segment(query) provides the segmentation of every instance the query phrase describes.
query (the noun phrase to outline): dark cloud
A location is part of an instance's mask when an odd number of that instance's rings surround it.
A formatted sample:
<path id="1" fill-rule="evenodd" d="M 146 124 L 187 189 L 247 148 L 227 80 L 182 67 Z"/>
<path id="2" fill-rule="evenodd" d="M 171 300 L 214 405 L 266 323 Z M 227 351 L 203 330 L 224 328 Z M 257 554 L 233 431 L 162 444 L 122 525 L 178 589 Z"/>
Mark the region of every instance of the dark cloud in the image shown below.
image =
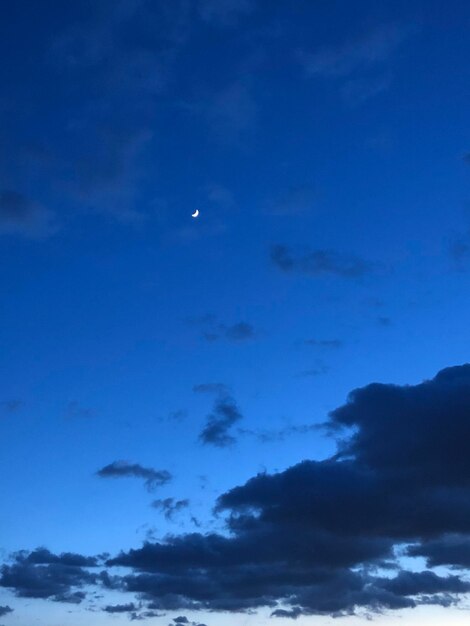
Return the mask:
<path id="1" fill-rule="evenodd" d="M 145 610 L 138 613 L 133 611 L 130 615 L 130 617 L 131 621 L 142 620 L 158 617 L 164 617 L 166 613 L 160 613 L 156 611 L 152 610 Z"/>
<path id="2" fill-rule="evenodd" d="M 441 370 L 434 378 L 415 385 L 372 384 L 352 391 L 345 404 L 331 412 L 326 427 L 339 438 L 337 454 L 322 461 L 306 460 L 276 474 L 261 473 L 218 497 L 214 513 L 225 516 L 226 533 L 192 533 L 168 536 L 162 541 L 148 541 L 140 548 L 125 551 L 106 561 L 106 570 L 97 575 L 87 569 L 98 566 L 102 559 L 69 553 L 54 555 L 44 548 L 15 555 L 12 563 L 2 566 L 0 585 L 12 589 L 16 595 L 79 603 L 85 596 L 83 586 L 100 583 L 104 588 L 139 594 L 147 612 L 166 610 L 199 610 L 245 612 L 268 606 L 274 617 L 295 618 L 301 615 L 349 615 L 361 610 L 372 612 L 416 607 L 420 604 L 450 606 L 470 591 L 470 584 L 461 574 L 445 575 L 429 569 L 441 564 L 459 569 L 470 567 L 470 457 L 467 452 L 470 435 L 470 364 Z M 225 428 L 240 416 L 230 397 L 217 395 L 212 427 L 216 445 L 227 445 Z M 415 571 L 404 570 L 400 555 L 426 558 L 427 570 Z M 144 619 L 143 613 L 130 612 L 130 619 Z M 119 567 L 115 577 L 107 573 Z"/>
<path id="3" fill-rule="evenodd" d="M 410 387 L 375 383 L 353 391 L 345 404 L 331 413 L 328 428 L 341 437 L 337 455 L 323 461 L 305 461 L 276 474 L 261 473 L 218 497 L 216 513 L 226 513 L 228 535 L 195 533 L 167 537 L 163 543 L 147 543 L 141 548 L 124 552 L 107 562 L 109 567 L 120 566 L 132 570 L 121 578 L 123 589 L 141 594 L 158 609 L 197 609 L 243 612 L 263 606 L 271 608 L 273 616 L 294 618 L 302 614 L 346 615 L 361 609 L 369 611 L 409 608 L 422 604 L 448 606 L 470 590 L 470 583 L 460 576 L 439 575 L 429 570 L 414 572 L 402 569 L 394 549 L 409 543 L 408 556 L 425 556 L 430 564 L 443 564 L 466 567 L 470 521 L 470 457 L 467 450 L 470 433 L 470 365 L 444 369 L 431 380 Z M 391 572 L 386 578 L 373 573 L 382 567 Z"/>
<path id="4" fill-rule="evenodd" d="M 470 584 L 461 580 L 458 576 L 450 576 L 442 577 L 431 571 L 414 572 L 402 571 L 393 579 L 385 578 L 377 582 L 382 588 L 399 596 L 415 596 L 420 594 L 457 593 L 467 593 L 470 589 Z"/>
<path id="5" fill-rule="evenodd" d="M 13 609 L 8 606 L 0 606 L 0 617 L 2 617 L 14 611 L 13 610 Z"/>
<path id="6" fill-rule="evenodd" d="M 58 564 L 75 567 L 96 567 L 99 563 L 98 557 L 87 557 L 74 553 L 62 553 L 58 555 L 51 553 L 47 548 L 39 548 L 29 553 L 19 553 L 18 557 L 27 563 L 40 564 Z"/>
<path id="7" fill-rule="evenodd" d="M 277 617 L 284 618 L 297 619 L 301 614 L 302 616 L 302 610 L 298 607 L 293 607 L 293 608 L 289 610 L 283 609 L 277 609 L 271 613 L 271 617 Z"/>
<path id="8" fill-rule="evenodd" d="M 470 457 L 467 453 L 466 440 L 470 433 L 470 364 L 441 370 L 433 379 L 414 386 L 387 385 L 375 383 L 356 390 L 350 394 L 348 403 L 332 412 L 331 421 L 334 426 L 356 428 L 355 432 L 344 445 L 341 454 L 356 456 L 361 465 L 371 467 L 380 472 L 394 472 L 398 478 L 406 476 L 407 483 L 420 486 L 428 484 L 436 488 L 434 495 L 436 499 L 435 506 L 439 509 L 439 497 L 447 497 L 447 506 L 454 509 L 448 513 L 451 518 L 457 502 L 463 495 L 457 488 L 470 486 Z M 444 520 L 436 514 L 428 523 L 435 525 L 437 530 Z M 444 489 L 448 487 L 454 488 L 450 493 L 441 493 L 438 488 Z M 462 516 L 467 507 L 461 510 Z"/>
<path id="9" fill-rule="evenodd" d="M 98 563 L 97 559 L 70 553 L 55 555 L 43 548 L 30 553 L 22 552 L 15 555 L 12 563 L 3 565 L 0 571 L 0 586 L 12 590 L 16 596 L 26 598 L 38 598 L 49 599 L 53 601 L 80 604 L 87 595 L 80 589 L 86 585 L 94 584 L 97 580 L 96 574 L 89 572 L 85 567 L 95 567 Z"/>
<path id="10" fill-rule="evenodd" d="M 13 190 L 5 189 L 0 191 L 0 234 L 12 234 L 24 236 L 30 238 L 42 238 L 47 237 L 55 233 L 58 227 L 53 212 L 32 201 L 22 194 Z"/>
<path id="11" fill-rule="evenodd" d="M 167 470 L 156 470 L 152 468 L 147 468 L 135 463 L 130 463 L 123 460 L 119 460 L 108 465 L 97 471 L 97 476 L 104 478 L 134 478 L 143 479 L 146 487 L 150 492 L 156 488 L 165 484 L 171 480 L 172 476 Z"/>
<path id="12" fill-rule="evenodd" d="M 448 565 L 460 568 L 470 568 L 470 533 L 467 535 L 450 535 L 437 539 L 432 539 L 423 543 L 410 546 L 407 551 L 408 556 L 421 556 L 426 559 L 428 567 L 435 567 L 443 565 Z"/>
<path id="13" fill-rule="evenodd" d="M 205 624 L 201 624 L 197 622 L 191 621 L 185 616 L 180 616 L 173 618 L 173 622 L 168 626 L 173 626 L 178 625 L 187 624 L 191 626 L 206 626 Z"/>
<path id="14" fill-rule="evenodd" d="M 167 520 L 172 521 L 175 515 L 185 509 L 189 507 L 189 500 L 185 499 L 177 500 L 171 497 L 167 498 L 154 500 L 151 506 L 162 512 Z"/>
<path id="15" fill-rule="evenodd" d="M 239 410 L 233 398 L 229 395 L 225 393 L 216 398 L 212 411 L 207 417 L 206 424 L 199 436 L 200 441 L 204 444 L 219 447 L 226 447 L 235 443 L 236 439 L 230 431 L 234 424 L 242 419 L 242 415 Z"/>
<path id="16" fill-rule="evenodd" d="M 360 258 L 352 256 L 343 256 L 336 252 L 328 250 L 315 250 L 302 255 L 294 255 L 292 251 L 287 247 L 282 245 L 275 245 L 271 247 L 270 254 L 271 260 L 278 268 L 285 272 L 297 272 L 315 276 L 326 274 L 330 274 L 340 276 L 346 278 L 359 278 L 371 271 L 372 265 L 368 262 Z"/>
<path id="17" fill-rule="evenodd" d="M 136 607 L 134 603 L 129 603 L 127 604 L 109 605 L 105 607 L 104 607 L 103 611 L 113 614 L 130 612 L 134 612 L 136 609 Z"/>

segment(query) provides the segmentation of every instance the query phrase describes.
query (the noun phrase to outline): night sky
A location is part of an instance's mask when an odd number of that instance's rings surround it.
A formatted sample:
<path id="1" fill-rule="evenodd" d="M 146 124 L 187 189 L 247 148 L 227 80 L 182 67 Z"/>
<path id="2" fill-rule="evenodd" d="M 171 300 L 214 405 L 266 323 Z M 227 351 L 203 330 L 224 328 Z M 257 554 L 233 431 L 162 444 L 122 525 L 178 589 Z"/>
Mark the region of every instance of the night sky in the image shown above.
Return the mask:
<path id="1" fill-rule="evenodd" d="M 0 12 L 0 626 L 119 626 L 139 619 L 150 626 L 261 626 L 277 624 L 364 626 L 371 619 L 381 626 L 468 625 L 470 612 L 470 248 L 470 3 L 461 0 L 2 0 Z"/>

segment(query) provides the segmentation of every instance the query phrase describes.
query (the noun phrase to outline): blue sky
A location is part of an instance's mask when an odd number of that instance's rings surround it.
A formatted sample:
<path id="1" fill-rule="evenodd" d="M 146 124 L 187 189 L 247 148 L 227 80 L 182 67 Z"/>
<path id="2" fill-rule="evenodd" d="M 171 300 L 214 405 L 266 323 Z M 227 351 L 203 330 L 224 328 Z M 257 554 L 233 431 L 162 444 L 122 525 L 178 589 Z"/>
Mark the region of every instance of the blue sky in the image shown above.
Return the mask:
<path id="1" fill-rule="evenodd" d="M 379 623 L 464 623 L 470 559 L 448 557 L 449 544 L 470 555 L 470 511 L 454 516 L 455 497 L 468 498 L 470 467 L 463 459 L 458 480 L 447 466 L 460 458 L 455 448 L 470 434 L 469 299 L 470 238 L 469 7 L 465 2 L 308 1 L 204 0 L 130 0 L 66 3 L 47 0 L 36 4 L 20 0 L 1 9 L 0 126 L 0 343 L 1 519 L 0 622 L 6 626 L 124 623 L 133 618 L 166 625 L 179 615 L 196 624 L 255 624 L 295 618 L 301 623 L 328 624 L 340 614 L 349 625 L 364 623 L 371 613 Z M 255 552 L 237 567 L 250 572 L 253 597 L 237 586 L 241 573 L 229 559 L 230 548 L 242 554 L 251 539 L 249 520 L 260 536 L 254 545 L 272 542 L 271 531 L 316 545 L 309 533 L 319 524 L 338 547 L 352 537 L 357 555 L 321 563 L 314 554 L 300 585 L 294 556 L 276 555 L 266 562 L 290 584 L 279 589 L 257 568 L 267 556 Z M 344 515 L 343 473 L 368 494 L 369 481 L 402 496 L 388 508 L 363 515 L 376 523 L 362 532 L 318 519 L 329 507 L 348 520 L 367 507 L 358 495 Z M 386 438 L 392 449 L 394 480 L 369 452 Z M 177 552 L 208 540 L 196 569 Z M 212 591 L 222 573 L 207 561 L 206 551 L 220 554 L 227 588 Z M 160 560 L 160 549 L 182 568 L 177 584 Z M 420 502 L 422 516 L 411 529 L 405 511 L 411 502 Z M 424 486 L 422 475 L 433 476 L 431 459 L 448 482 Z M 389 406 L 395 407 L 396 433 L 386 431 Z M 286 503 L 275 485 L 286 479 L 292 500 Z M 303 531 L 284 524 L 303 516 L 309 510 Z M 204 574 L 204 593 L 193 591 L 190 581 Z M 333 412 L 343 405 L 351 409 L 347 424 Z M 336 606 L 318 598 L 341 597 Z M 423 439 L 415 442 L 410 420 Z M 403 449 L 415 459 L 411 469 Z M 431 490 L 435 499 L 420 501 Z"/>

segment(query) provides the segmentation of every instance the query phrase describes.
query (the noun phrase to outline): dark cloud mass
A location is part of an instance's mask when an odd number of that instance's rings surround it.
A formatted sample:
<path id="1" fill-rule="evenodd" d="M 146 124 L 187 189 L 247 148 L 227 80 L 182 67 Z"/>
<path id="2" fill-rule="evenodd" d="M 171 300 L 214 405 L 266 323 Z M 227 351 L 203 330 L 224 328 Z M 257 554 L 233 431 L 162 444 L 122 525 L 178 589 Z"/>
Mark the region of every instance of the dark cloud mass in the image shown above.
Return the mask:
<path id="1" fill-rule="evenodd" d="M 470 566 L 470 457 L 467 450 L 470 433 L 470 364 L 441 370 L 433 379 L 407 386 L 374 383 L 352 391 L 345 404 L 331 412 L 326 428 L 339 437 L 338 453 L 324 461 L 306 460 L 276 474 L 261 473 L 217 498 L 215 513 L 226 516 L 227 533 L 193 533 L 167 536 L 162 542 L 146 542 L 141 548 L 124 551 L 105 562 L 109 572 L 119 571 L 114 577 L 103 571 L 98 577 L 84 569 L 98 561 L 71 554 L 53 555 L 44 549 L 17 555 L 12 565 L 3 565 L 0 585 L 13 589 L 18 596 L 72 600 L 84 584 L 100 583 L 109 588 L 138 594 L 147 611 L 172 610 L 200 610 L 242 612 L 269 606 L 274 617 L 295 618 L 301 615 L 345 615 L 357 612 L 412 608 L 422 603 L 449 606 L 470 591 L 470 583 L 457 570 Z M 227 427 L 240 416 L 231 398 L 217 396 L 216 408 L 204 432 L 212 443 L 227 445 Z M 427 569 L 412 572 L 404 569 L 398 554 L 427 559 Z M 456 569 L 452 575 L 431 571 L 435 565 L 447 565 Z"/>
<path id="2" fill-rule="evenodd" d="M 428 567 L 435 567 L 445 565 L 449 565 L 458 568 L 470 568 L 470 534 L 468 535 L 454 535 L 444 536 L 438 539 L 428 541 L 423 544 L 411 545 L 406 552 L 410 556 L 421 556 L 426 558 Z"/>
<path id="3" fill-rule="evenodd" d="M 2 617 L 14 611 L 11 609 L 11 607 L 7 606 L 0 606 L 0 617 Z"/>
<path id="4" fill-rule="evenodd" d="M 24 552 L 17 553 L 10 564 L 4 564 L 1 569 L 0 580 L 0 586 L 10 589 L 19 597 L 49 599 L 53 601 L 80 604 L 86 596 L 82 589 L 85 585 L 95 584 L 97 580 L 96 574 L 90 572 L 85 568 L 98 566 L 98 560 L 93 557 L 86 557 L 71 553 L 64 553 L 60 555 L 54 555 L 47 550 L 40 548 L 30 553 Z"/>
<path id="5" fill-rule="evenodd" d="M 105 607 L 104 606 L 103 612 L 104 611 L 111 614 L 115 614 L 128 612 L 132 612 L 136 610 L 136 607 L 134 603 L 129 603 L 127 604 L 109 605 Z"/>
<path id="6" fill-rule="evenodd" d="M 150 492 L 156 488 L 165 484 L 171 480 L 172 476 L 167 470 L 156 470 L 152 468 L 147 468 L 135 463 L 130 463 L 126 461 L 120 460 L 108 465 L 97 471 L 97 476 L 104 478 L 134 478 L 143 479 L 146 487 Z"/>
<path id="7" fill-rule="evenodd" d="M 216 400 L 212 412 L 207 416 L 206 424 L 199 436 L 200 440 L 203 444 L 212 445 L 219 447 L 224 447 L 229 446 L 235 443 L 236 439 L 230 431 L 233 425 L 243 418 L 233 398 L 227 394 L 221 394 Z"/>
<path id="8" fill-rule="evenodd" d="M 445 369 L 433 379 L 414 386 L 374 384 L 352 391 L 347 403 L 332 412 L 328 426 L 335 433 L 351 432 L 335 457 L 322 461 L 305 461 L 277 474 L 260 474 L 219 497 L 216 510 L 227 513 L 229 536 L 195 533 L 170 537 L 163 543 L 149 543 L 111 559 L 108 564 L 132 568 L 122 581 L 125 589 L 142 594 L 161 608 L 204 608 L 214 610 L 243 611 L 261 606 L 271 606 L 275 617 L 295 617 L 301 614 L 347 614 L 361 607 L 371 610 L 396 609 L 433 603 L 445 606 L 470 589 L 470 584 L 459 576 L 441 576 L 431 571 L 412 572 L 401 569 L 394 555 L 394 547 L 410 543 L 409 554 L 428 557 L 428 564 L 466 565 L 470 531 L 470 458 L 466 451 L 470 431 L 470 365 Z M 385 577 L 372 574 L 371 565 L 399 568 L 395 576 Z"/>
<path id="9" fill-rule="evenodd" d="M 283 245 L 275 245 L 271 247 L 270 255 L 271 260 L 279 269 L 285 272 L 296 272 L 316 276 L 327 274 L 336 275 L 345 278 L 358 278 L 370 272 L 372 268 L 370 263 L 358 257 L 341 255 L 336 252 L 328 250 L 314 250 L 304 254 L 296 255 L 287 247 Z"/>
<path id="10" fill-rule="evenodd" d="M 151 505 L 156 509 L 162 512 L 167 520 L 172 521 L 175 515 L 185 509 L 189 507 L 189 500 L 185 499 L 177 500 L 171 497 L 167 498 L 154 500 Z"/>

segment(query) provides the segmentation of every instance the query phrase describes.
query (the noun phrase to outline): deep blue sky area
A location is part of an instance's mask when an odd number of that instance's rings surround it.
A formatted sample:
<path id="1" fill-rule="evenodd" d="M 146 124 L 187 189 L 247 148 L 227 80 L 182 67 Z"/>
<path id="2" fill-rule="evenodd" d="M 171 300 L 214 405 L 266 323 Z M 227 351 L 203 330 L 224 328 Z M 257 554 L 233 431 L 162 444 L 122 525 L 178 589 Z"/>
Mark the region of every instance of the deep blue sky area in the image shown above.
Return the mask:
<path id="1" fill-rule="evenodd" d="M 380 624 L 465 624 L 470 606 L 470 323 L 470 3 L 444 0 L 264 0 L 19 0 L 0 3 L 0 495 L 0 625 L 5 626 L 98 626 L 140 620 L 154 626 L 250 626 L 288 621 L 324 626 L 340 615 L 348 626 L 363 625 L 371 616 Z"/>

